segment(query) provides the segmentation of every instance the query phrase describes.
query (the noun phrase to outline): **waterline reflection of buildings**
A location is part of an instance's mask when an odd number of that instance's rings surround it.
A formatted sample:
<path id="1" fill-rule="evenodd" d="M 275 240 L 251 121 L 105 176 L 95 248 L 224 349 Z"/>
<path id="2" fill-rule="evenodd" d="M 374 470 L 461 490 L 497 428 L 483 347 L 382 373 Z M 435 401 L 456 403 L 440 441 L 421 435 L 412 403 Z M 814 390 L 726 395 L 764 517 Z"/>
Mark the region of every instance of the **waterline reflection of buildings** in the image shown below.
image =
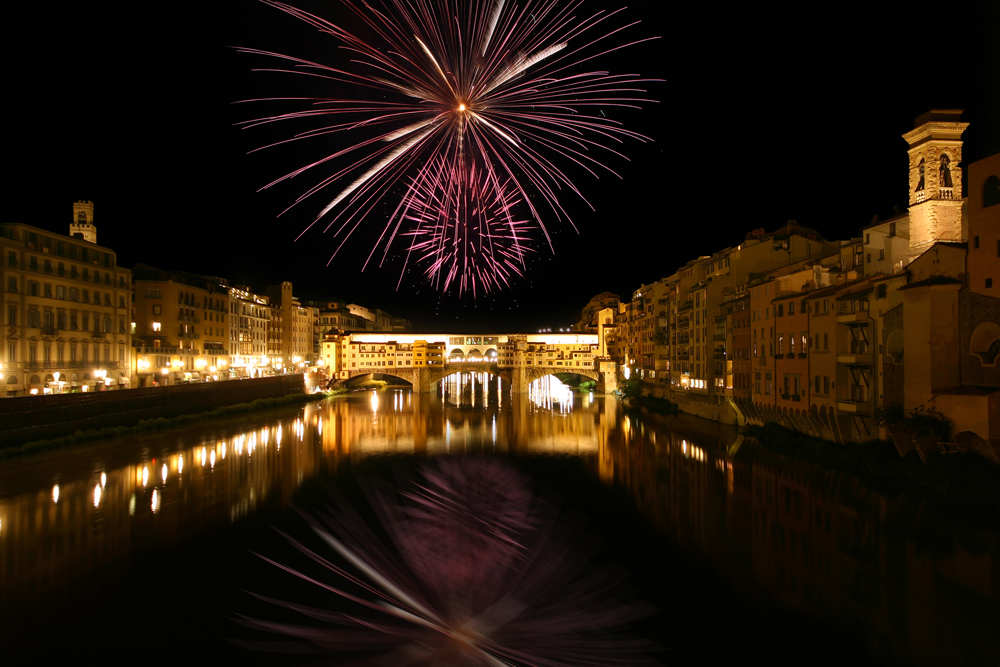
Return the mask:
<path id="1" fill-rule="evenodd" d="M 49 465 L 33 466 L 31 459 L 6 461 L 0 480 L 0 608 L 20 610 L 17 619 L 2 614 L 0 636 L 8 636 L 15 623 L 28 623 L 48 610 L 48 596 L 57 595 L 65 602 L 77 596 L 93 595 L 127 570 L 133 552 L 154 550 L 253 513 L 262 501 L 286 503 L 303 479 L 314 474 L 318 457 L 313 455 L 313 429 L 305 426 L 316 417 L 316 406 L 307 406 L 296 419 L 271 422 L 239 433 L 198 435 L 187 429 L 188 443 L 176 450 L 177 434 L 150 437 L 142 448 L 105 468 L 109 455 L 88 446 L 79 460 L 56 453 L 41 456 L 55 459 Z M 108 441 L 112 454 L 127 440 Z M 106 573 L 101 578 L 91 576 L 96 569 Z"/>
<path id="2" fill-rule="evenodd" d="M 6 461 L 0 475 L 0 608 L 20 610 L 17 622 L 6 615 L 0 622 L 0 635 L 9 636 L 13 623 L 43 619 L 53 595 L 62 600 L 95 594 L 128 571 L 133 553 L 159 550 L 252 515 L 264 506 L 282 507 L 291 501 L 296 488 L 319 471 L 321 464 L 334 469 L 347 457 L 358 459 L 381 453 L 424 454 L 478 452 L 526 454 L 555 453 L 595 457 L 608 425 L 603 401 L 585 401 L 570 413 L 539 407 L 553 402 L 543 399 L 536 403 L 523 396 L 503 397 L 498 380 L 472 372 L 443 384 L 441 397 L 398 390 L 348 396 L 305 406 L 281 418 L 250 420 L 254 428 L 241 428 L 236 424 L 210 425 L 90 444 L 84 447 Z M 614 416 L 615 400 L 607 400 L 608 409 Z M 97 569 L 109 574 L 103 577 L 92 576 Z"/>
<path id="3" fill-rule="evenodd" d="M 562 413 L 567 413 L 573 411 L 574 401 L 574 394 L 573 389 L 551 374 L 530 382 L 528 392 L 529 400 L 537 406 Z"/>
<path id="4" fill-rule="evenodd" d="M 607 430 L 608 442 L 601 447 L 598 472 L 603 480 L 626 489 L 642 512 L 696 562 L 709 564 L 718 578 L 751 595 L 771 598 L 791 609 L 860 637 L 878 659 L 901 660 L 906 664 L 1000 664 L 1000 607 L 997 603 L 996 573 L 1000 570 L 1000 531 L 993 520 L 983 522 L 931 497 L 878 489 L 857 475 L 777 454 L 753 440 L 745 440 L 731 428 L 683 416 L 672 418 L 622 419 L 620 428 Z"/>

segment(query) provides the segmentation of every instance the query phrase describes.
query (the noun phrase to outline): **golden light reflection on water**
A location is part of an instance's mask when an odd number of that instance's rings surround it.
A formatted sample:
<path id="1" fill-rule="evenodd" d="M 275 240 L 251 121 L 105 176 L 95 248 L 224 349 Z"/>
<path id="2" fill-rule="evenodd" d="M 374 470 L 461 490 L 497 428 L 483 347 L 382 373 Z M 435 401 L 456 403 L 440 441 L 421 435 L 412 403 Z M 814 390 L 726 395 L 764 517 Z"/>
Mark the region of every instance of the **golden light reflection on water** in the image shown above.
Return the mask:
<path id="1" fill-rule="evenodd" d="M 900 510 L 847 474 L 780 462 L 780 457 L 759 454 L 730 428 L 682 416 L 656 426 L 650 418 L 623 414 L 615 399 L 557 391 L 504 397 L 497 382 L 484 375 L 468 373 L 445 379 L 443 393 L 422 395 L 400 390 L 340 397 L 237 427 L 211 425 L 158 435 L 133 444 L 117 441 L 76 450 L 71 457 L 46 454 L 5 462 L 0 475 L 0 606 L 43 604 L 54 595 L 84 587 L 93 568 L 119 565 L 126 572 L 135 544 L 147 549 L 168 546 L 253 514 L 265 505 L 286 507 L 298 487 L 325 467 L 334 469 L 345 460 L 387 453 L 430 455 L 449 452 L 550 453 L 581 456 L 603 481 L 625 487 L 641 510 L 676 543 L 725 573 L 725 579 L 751 582 L 800 607 L 835 614 L 846 607 L 896 644 L 914 646 L 946 624 L 965 623 L 968 628 L 1000 617 L 984 600 L 991 595 L 990 573 L 1000 571 L 1000 555 L 971 553 L 960 546 L 941 556 L 912 548 L 913 540 L 889 546 L 886 524 Z M 918 593 L 933 588 L 945 596 L 959 589 L 976 599 L 977 619 L 951 608 L 956 621 L 933 607 L 934 595 Z M 916 609 L 914 619 L 932 619 L 909 630 L 889 627 L 891 606 Z M 900 576 L 888 589 L 879 572 L 925 572 L 917 583 Z M 868 582 L 864 599 L 859 598 L 858 581 Z M 1000 545 L 1000 538 L 992 528 L 984 533 Z"/>
<path id="2" fill-rule="evenodd" d="M 81 456 L 28 457 L 0 468 L 0 549 L 0 596 L 19 598 L 17 582 L 34 580 L 50 591 L 77 584 L 87 567 L 127 561 L 133 544 L 167 544 L 211 528 L 220 521 L 237 521 L 255 511 L 262 499 L 286 504 L 297 487 L 317 473 L 322 462 L 334 468 L 347 457 L 357 458 L 386 453 L 434 454 L 447 452 L 566 453 L 598 459 L 616 419 L 614 402 L 572 395 L 562 385 L 549 385 L 558 395 L 546 398 L 536 385 L 531 394 L 502 400 L 499 383 L 485 374 L 464 373 L 446 379 L 443 393 L 423 395 L 399 390 L 345 397 L 310 405 L 248 429 L 221 431 L 211 425 L 184 430 L 182 438 L 174 434 L 157 435 L 136 443 L 117 441 L 86 448 Z M 18 471 L 31 468 L 31 476 Z"/>

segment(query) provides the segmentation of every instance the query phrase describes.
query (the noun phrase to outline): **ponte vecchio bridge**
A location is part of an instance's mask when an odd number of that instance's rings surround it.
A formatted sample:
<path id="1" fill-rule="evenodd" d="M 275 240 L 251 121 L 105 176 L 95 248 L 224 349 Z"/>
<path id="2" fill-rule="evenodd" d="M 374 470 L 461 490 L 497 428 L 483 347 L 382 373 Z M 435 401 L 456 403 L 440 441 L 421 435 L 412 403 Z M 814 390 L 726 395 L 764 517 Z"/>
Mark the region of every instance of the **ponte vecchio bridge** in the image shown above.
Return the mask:
<path id="1" fill-rule="evenodd" d="M 457 372 L 485 372 L 499 377 L 510 384 L 512 392 L 526 393 L 531 382 L 546 375 L 561 373 L 577 374 L 597 381 L 599 390 L 612 391 L 617 387 L 614 363 L 607 358 L 603 343 L 596 334 L 568 333 L 520 334 L 352 333 L 329 338 L 322 343 L 322 360 L 329 369 L 330 377 L 341 383 L 362 375 L 379 374 L 391 375 L 411 383 L 416 392 L 431 392 L 442 378 Z"/>

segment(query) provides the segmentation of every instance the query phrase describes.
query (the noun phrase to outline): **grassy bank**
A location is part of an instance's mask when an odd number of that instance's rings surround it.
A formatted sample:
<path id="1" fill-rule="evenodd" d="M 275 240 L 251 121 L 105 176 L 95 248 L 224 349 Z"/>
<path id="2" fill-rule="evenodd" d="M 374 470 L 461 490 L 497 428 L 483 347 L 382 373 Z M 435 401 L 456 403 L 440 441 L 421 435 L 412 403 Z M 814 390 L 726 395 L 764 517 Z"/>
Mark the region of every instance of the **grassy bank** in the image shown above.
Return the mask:
<path id="1" fill-rule="evenodd" d="M 50 450 L 78 443 L 183 426 L 194 422 L 256 412 L 276 408 L 312 402 L 345 392 L 347 390 L 335 390 L 327 393 L 311 394 L 293 394 L 281 397 L 258 399 L 251 402 L 231 405 L 203 412 L 180 415 L 173 417 L 142 420 L 133 425 L 81 430 L 56 438 L 30 442 L 19 446 L 0 448 L 0 460 L 16 456 Z"/>
<path id="2" fill-rule="evenodd" d="M 914 451 L 901 459 L 891 442 L 877 440 L 861 443 L 841 444 L 812 437 L 769 422 L 763 426 L 748 426 L 745 430 L 746 435 L 757 438 L 762 445 L 775 452 L 804 459 L 824 466 L 840 468 L 928 490 L 943 497 L 1000 508 L 1000 468 L 976 454 L 931 454 L 924 464 Z"/>

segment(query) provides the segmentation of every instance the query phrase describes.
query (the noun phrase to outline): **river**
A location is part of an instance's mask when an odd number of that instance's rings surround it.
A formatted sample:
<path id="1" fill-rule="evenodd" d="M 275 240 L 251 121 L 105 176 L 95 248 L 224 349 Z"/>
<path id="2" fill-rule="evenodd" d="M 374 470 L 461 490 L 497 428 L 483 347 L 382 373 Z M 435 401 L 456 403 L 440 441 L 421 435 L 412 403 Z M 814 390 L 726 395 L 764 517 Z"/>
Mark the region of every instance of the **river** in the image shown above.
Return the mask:
<path id="1" fill-rule="evenodd" d="M 449 377 L 437 396 L 398 390 L 347 395 L 296 408 L 95 443 L 4 461 L 0 466 L 0 653 L 8 664 L 50 663 L 56 659 L 189 663 L 228 661 L 299 664 L 299 657 L 261 657 L 225 641 L 247 633 L 231 620 L 244 611 L 258 611 L 242 589 L 283 587 L 281 578 L 251 552 L 281 556 L 289 547 L 269 526 L 302 531 L 304 525 L 289 503 L 303 504 L 346 466 L 359 465 L 374 454 L 432 455 L 473 453 L 506 456 L 523 461 L 548 453 L 540 481 L 564 496 L 567 509 L 588 516 L 587 529 L 605 542 L 596 558 L 618 562 L 632 573 L 626 581 L 661 612 L 635 627 L 664 646 L 656 658 L 670 665 L 765 660 L 772 664 L 1000 664 L 1000 563 L 996 514 L 963 510 L 904 490 L 874 486 L 852 474 L 787 459 L 725 426 L 687 416 L 667 417 L 626 415 L 614 398 L 575 393 L 554 380 L 521 397 L 505 394 L 483 375 Z"/>

